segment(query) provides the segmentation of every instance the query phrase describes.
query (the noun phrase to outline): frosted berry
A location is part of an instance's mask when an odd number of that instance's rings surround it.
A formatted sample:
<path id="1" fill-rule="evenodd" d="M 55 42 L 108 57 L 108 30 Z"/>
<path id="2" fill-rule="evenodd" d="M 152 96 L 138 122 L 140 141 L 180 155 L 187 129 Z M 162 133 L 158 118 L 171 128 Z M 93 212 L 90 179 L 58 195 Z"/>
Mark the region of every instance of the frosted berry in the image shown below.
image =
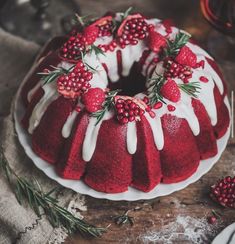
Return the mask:
<path id="1" fill-rule="evenodd" d="M 176 62 L 182 65 L 184 65 L 195 68 L 197 65 L 197 59 L 196 55 L 192 52 L 190 48 L 186 46 L 183 46 L 180 50 L 175 59 Z"/>
<path id="2" fill-rule="evenodd" d="M 72 71 L 67 74 L 64 74 L 60 76 L 57 80 L 57 88 L 59 93 L 65 97 L 74 99 L 75 98 L 79 97 L 82 93 L 86 92 L 90 87 L 91 86 L 89 82 L 92 78 L 93 74 L 89 71 L 87 69 L 81 60 L 80 59 Z"/>
<path id="3" fill-rule="evenodd" d="M 159 33 L 153 30 L 154 31 L 150 31 L 148 39 L 148 45 L 151 50 L 155 52 L 159 52 L 162 48 L 166 47 L 167 43 L 165 37 L 163 36 Z"/>
<path id="4" fill-rule="evenodd" d="M 93 113 L 101 109 L 102 107 L 102 105 L 105 100 L 105 92 L 100 88 L 90 88 L 87 92 L 83 94 L 82 100 L 85 106 L 85 107 L 88 112 Z"/>
<path id="5" fill-rule="evenodd" d="M 73 31 L 73 33 L 69 38 L 63 45 L 60 49 L 59 52 L 61 57 L 67 60 L 72 61 L 76 61 L 80 59 L 81 57 L 81 52 L 85 50 L 85 40 L 84 36 L 80 33 L 74 33 Z"/>
<path id="6" fill-rule="evenodd" d="M 115 103 L 115 107 L 117 112 L 117 117 L 118 121 L 122 124 L 126 124 L 126 123 L 141 119 L 141 117 L 145 112 L 139 105 L 130 99 L 126 99 L 118 98 Z"/>
<path id="7" fill-rule="evenodd" d="M 181 94 L 179 88 L 177 84 L 174 80 L 170 79 L 168 79 L 165 84 L 162 85 L 164 86 L 162 86 L 160 91 L 162 96 L 173 102 L 178 102 L 180 100 L 181 96 Z"/>
<path id="8" fill-rule="evenodd" d="M 142 15 L 138 14 L 134 14 L 136 15 L 130 15 L 126 17 L 120 26 L 117 32 L 118 40 L 118 42 L 121 48 L 125 48 L 126 45 L 136 45 L 138 42 L 138 40 L 142 40 L 146 38 L 148 36 L 149 28 L 149 27 L 145 19 Z"/>
<path id="9" fill-rule="evenodd" d="M 221 205 L 227 207 L 235 208 L 235 177 L 232 177 L 228 176 L 223 179 L 218 181 L 215 185 L 211 186 L 211 191 L 210 195 L 212 198 L 213 199 Z"/>

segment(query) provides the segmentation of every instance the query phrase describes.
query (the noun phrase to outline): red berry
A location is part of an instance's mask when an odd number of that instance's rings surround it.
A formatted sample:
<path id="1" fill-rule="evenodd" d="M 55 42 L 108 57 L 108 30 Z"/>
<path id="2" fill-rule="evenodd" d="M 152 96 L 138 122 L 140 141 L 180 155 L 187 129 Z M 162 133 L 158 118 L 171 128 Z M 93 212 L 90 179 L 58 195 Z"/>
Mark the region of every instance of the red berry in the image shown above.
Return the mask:
<path id="1" fill-rule="evenodd" d="M 163 106 L 162 102 L 158 102 L 154 104 L 153 107 L 154 109 L 158 109 L 162 107 Z"/>
<path id="2" fill-rule="evenodd" d="M 166 31 L 168 34 L 172 33 L 172 29 L 173 23 L 171 19 L 166 19 L 162 21 L 163 26 L 164 26 Z"/>
<path id="3" fill-rule="evenodd" d="M 174 108 L 176 107 L 170 104 L 168 105 L 167 106 L 167 107 L 170 112 L 175 111 L 176 108 Z"/>
<path id="4" fill-rule="evenodd" d="M 159 33 L 155 31 L 151 31 L 149 34 L 148 40 L 148 44 L 150 49 L 155 52 L 159 52 L 162 48 L 166 47 L 167 43 L 165 38 Z"/>
<path id="5" fill-rule="evenodd" d="M 206 76 L 202 76 L 198 79 L 201 81 L 205 83 L 207 83 L 209 81 L 208 78 L 204 77 Z"/>
<path id="6" fill-rule="evenodd" d="M 189 66 L 195 68 L 197 65 L 197 59 L 196 55 L 192 52 L 190 48 L 186 46 L 183 46 L 180 50 L 178 54 L 175 59 L 175 61 L 182 65 L 184 65 Z"/>
<path id="7" fill-rule="evenodd" d="M 213 224 L 214 224 L 218 221 L 217 220 L 215 216 L 212 216 L 208 217 L 208 223 Z"/>
<path id="8" fill-rule="evenodd" d="M 173 102 L 178 102 L 180 100 L 181 96 L 180 91 L 178 87 L 178 86 L 174 80 L 168 79 L 164 85 L 162 87 L 160 91 L 163 97 L 164 97 Z"/>
<path id="9" fill-rule="evenodd" d="M 118 42 L 121 48 L 123 48 L 127 45 L 136 45 L 138 42 L 138 40 L 141 40 L 145 39 L 148 35 L 149 29 L 149 27 L 145 19 L 142 15 L 138 14 L 133 14 L 135 15 L 130 15 L 125 18 L 119 28 L 117 32 L 118 40 Z"/>
<path id="10" fill-rule="evenodd" d="M 85 39 L 85 45 L 92 45 L 94 43 L 98 36 L 99 32 L 99 31 L 98 27 L 94 26 L 95 25 L 91 25 L 89 26 L 88 26 L 84 29 L 83 34 L 83 35 Z"/>
<path id="11" fill-rule="evenodd" d="M 85 107 L 88 112 L 93 113 L 101 109 L 102 107 L 102 105 L 105 100 L 105 95 L 104 91 L 100 88 L 90 88 L 87 92 L 83 94 L 82 100 L 85 106 Z"/>
<path id="12" fill-rule="evenodd" d="M 91 72 L 89 72 L 81 60 L 80 60 L 74 68 L 68 74 L 64 74 L 58 77 L 57 82 L 57 88 L 59 93 L 65 97 L 74 99 L 75 98 L 79 97 L 82 93 L 86 92 L 90 87 L 90 85 L 89 81 L 92 79 L 93 75 Z"/>
<path id="13" fill-rule="evenodd" d="M 97 20 L 93 23 L 92 22 L 92 26 L 94 26 L 98 27 L 99 33 L 98 31 L 98 35 L 99 37 L 106 36 L 110 36 L 112 35 L 112 31 L 114 26 L 113 25 L 113 17 L 111 16 L 107 16 L 103 17 Z"/>
<path id="14" fill-rule="evenodd" d="M 184 66 L 175 62 L 175 61 L 170 58 L 166 58 L 163 65 L 166 69 L 164 73 L 164 76 L 167 78 L 175 78 L 177 77 L 181 79 L 184 83 L 188 83 L 190 78 L 192 77 L 192 71 L 190 67 L 186 66 Z"/>
<path id="15" fill-rule="evenodd" d="M 63 45 L 60 49 L 59 52 L 61 57 L 67 60 L 72 61 L 76 61 L 80 59 L 81 57 L 81 52 L 85 50 L 85 39 L 81 33 L 78 33 L 72 32 L 72 34 L 67 41 Z"/>
<path id="16" fill-rule="evenodd" d="M 212 199 L 213 199 L 221 205 L 227 207 L 235 208 L 235 177 L 232 177 L 228 176 L 223 179 L 219 180 L 217 183 L 212 186 L 211 187 L 211 191 L 210 195 Z"/>
<path id="17" fill-rule="evenodd" d="M 124 124 L 128 122 L 131 122 L 136 120 L 140 120 L 145 111 L 134 101 L 132 100 L 135 100 L 129 97 L 124 97 L 122 98 L 118 98 L 115 102 L 115 106 L 117 114 L 117 118 L 120 123 Z"/>

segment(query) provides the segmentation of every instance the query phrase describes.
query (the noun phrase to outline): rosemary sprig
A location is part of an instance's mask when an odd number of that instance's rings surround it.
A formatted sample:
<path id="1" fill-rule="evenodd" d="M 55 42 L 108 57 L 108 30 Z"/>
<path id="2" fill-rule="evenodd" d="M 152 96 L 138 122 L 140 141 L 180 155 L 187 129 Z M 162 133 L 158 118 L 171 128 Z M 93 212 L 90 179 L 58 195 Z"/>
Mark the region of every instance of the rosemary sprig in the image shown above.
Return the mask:
<path id="1" fill-rule="evenodd" d="M 201 89 L 200 84 L 199 82 L 189 82 L 191 83 L 178 84 L 178 87 L 183 91 L 189 95 L 195 98 L 197 98 L 197 93 L 201 92 L 199 90 Z"/>
<path id="2" fill-rule="evenodd" d="M 0 168 L 5 174 L 8 180 L 15 192 L 16 197 L 19 203 L 22 204 L 23 200 L 29 203 L 29 205 L 35 212 L 39 216 L 45 214 L 53 227 L 63 226 L 69 232 L 67 233 L 72 233 L 78 231 L 82 234 L 84 234 L 95 237 L 101 236 L 106 230 L 105 228 L 96 227 L 72 215 L 69 211 L 62 207 L 58 205 L 58 200 L 51 195 L 57 189 L 55 188 L 48 192 L 44 192 L 39 184 L 36 180 L 32 181 L 32 182 L 23 177 L 18 176 L 13 170 L 10 166 L 4 154 L 3 148 L 1 146 L 0 151 Z"/>
<path id="3" fill-rule="evenodd" d="M 122 18 L 122 21 L 127 17 L 129 16 L 133 9 L 132 5 L 131 7 L 128 8 L 125 12 L 121 14 Z"/>
<path id="4" fill-rule="evenodd" d="M 162 96 L 160 91 L 165 81 L 165 78 L 161 75 L 157 75 L 157 76 L 148 80 L 148 85 L 147 92 L 149 99 L 149 101 L 150 105 L 154 105 L 156 102 L 160 101 L 164 103 L 163 96 Z"/>
<path id="5" fill-rule="evenodd" d="M 128 210 L 122 215 L 118 216 L 114 218 L 115 223 L 118 225 L 122 225 L 128 223 L 132 226 L 134 224 L 133 219 L 133 217 L 131 217 L 127 214 L 131 211 L 129 210 Z"/>
<path id="6" fill-rule="evenodd" d="M 50 67 L 54 69 L 52 71 L 48 70 L 48 72 L 40 72 L 37 74 L 42 76 L 42 80 L 44 81 L 43 85 L 50 83 L 56 80 L 60 75 L 65 74 L 67 74 L 76 66 L 74 65 L 72 66 L 68 69 L 67 69 L 60 67 L 58 67 L 52 66 Z"/>
<path id="7" fill-rule="evenodd" d="M 105 100 L 102 106 L 102 109 L 97 111 L 97 112 L 92 113 L 91 115 L 92 117 L 96 117 L 97 119 L 97 121 L 95 125 L 97 125 L 102 119 L 107 111 L 108 111 L 112 108 L 114 107 L 114 99 L 117 94 L 122 90 L 118 89 L 116 90 L 115 90 L 108 92 Z"/>
<path id="8" fill-rule="evenodd" d="M 181 48 L 186 44 L 191 36 L 183 32 L 179 31 L 179 32 L 176 36 L 174 40 L 174 41 L 167 40 L 167 46 L 164 50 L 164 57 L 175 57 L 178 53 L 180 49 Z"/>

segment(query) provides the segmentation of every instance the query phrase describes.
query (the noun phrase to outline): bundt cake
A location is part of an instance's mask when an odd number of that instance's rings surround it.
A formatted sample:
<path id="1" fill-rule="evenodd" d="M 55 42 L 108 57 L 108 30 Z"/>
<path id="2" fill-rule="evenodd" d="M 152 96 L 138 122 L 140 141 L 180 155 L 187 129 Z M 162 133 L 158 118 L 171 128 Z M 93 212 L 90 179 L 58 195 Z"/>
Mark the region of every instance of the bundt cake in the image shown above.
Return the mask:
<path id="1" fill-rule="evenodd" d="M 22 126 L 31 134 L 32 148 L 36 154 L 54 166 L 58 174 L 63 178 L 81 180 L 97 191 L 112 193 L 124 192 L 131 186 L 141 191 L 148 192 L 161 183 L 173 183 L 185 180 L 197 170 L 200 161 L 217 155 L 217 146 L 216 141 L 226 133 L 230 122 L 230 115 L 225 101 L 226 87 L 221 73 L 213 59 L 191 39 L 189 34 L 172 26 L 170 22 L 147 18 L 140 14 L 127 12 L 123 13 L 109 13 L 98 19 L 87 21 L 80 17 L 69 35 L 58 38 L 47 47 L 25 80 L 20 94 L 26 111 L 22 119 Z"/>

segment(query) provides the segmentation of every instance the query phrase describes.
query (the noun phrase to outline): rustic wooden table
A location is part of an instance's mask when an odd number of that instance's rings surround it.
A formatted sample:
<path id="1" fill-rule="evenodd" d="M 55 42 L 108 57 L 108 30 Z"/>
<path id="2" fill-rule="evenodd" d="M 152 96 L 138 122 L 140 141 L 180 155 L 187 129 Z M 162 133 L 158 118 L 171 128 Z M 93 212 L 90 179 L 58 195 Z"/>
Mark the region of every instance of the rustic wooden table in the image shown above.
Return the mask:
<path id="1" fill-rule="evenodd" d="M 86 196 L 87 211 L 82 213 L 86 220 L 98 226 L 106 226 L 111 224 L 107 232 L 101 238 L 95 239 L 84 239 L 78 234 L 67 239 L 66 244 L 85 243 L 172 243 L 208 243 L 225 227 L 235 221 L 235 210 L 227 209 L 222 208 L 211 200 L 208 195 L 210 185 L 214 183 L 217 179 L 227 175 L 235 175 L 235 139 L 230 139 L 229 143 L 219 162 L 214 166 L 212 170 L 198 181 L 185 189 L 165 197 L 158 198 L 148 201 L 125 202 L 125 201 L 114 202 L 106 200 L 101 200 Z M 201 45 L 207 49 L 208 37 L 213 31 L 211 27 L 204 19 L 200 11 L 198 0 L 145 0 L 120 0 L 116 1 L 104 0 L 95 1 L 93 0 L 75 0 L 79 3 L 84 15 L 92 13 L 95 15 L 100 15 L 109 10 L 118 11 L 122 11 L 132 6 L 139 11 L 149 16 L 161 18 L 161 19 L 170 18 L 174 21 L 177 26 L 190 32 Z M 228 82 L 229 91 L 235 90 L 235 66 L 217 59 Z M 128 214 L 134 218 L 134 226 L 126 224 L 120 227 L 115 224 L 113 219 L 115 216 L 122 215 L 125 211 L 135 209 L 139 209 Z M 208 224 L 206 218 L 210 216 L 213 209 L 220 213 L 222 216 L 215 225 Z M 5 108 L 2 108 L 0 112 L 4 114 Z M 5 101 L 10 101 L 7 97 Z"/>
<path id="2" fill-rule="evenodd" d="M 141 201 L 131 202 L 121 201 L 117 202 L 95 199 L 91 197 L 86 197 L 86 203 L 88 211 L 83 213 L 86 220 L 97 225 L 104 226 L 111 224 L 107 233 L 98 239 L 85 239 L 77 235 L 67 239 L 67 243 L 148 243 L 208 243 L 225 227 L 235 221 L 235 210 L 225 209 L 213 202 L 208 196 L 209 188 L 217 179 L 227 175 L 235 175 L 235 139 L 230 139 L 229 143 L 219 162 L 214 166 L 212 170 L 198 181 L 185 189 L 165 197 L 158 198 L 148 201 Z M 212 32 L 212 28 L 204 19 L 201 13 L 198 0 L 179 0 L 175 1 L 169 0 L 149 0 L 145 1 L 139 0 L 134 1 L 126 0 L 113 1 L 105 0 L 99 1 L 85 0 L 87 1 L 80 1 L 81 8 L 84 15 L 93 12 L 97 14 L 101 14 L 108 10 L 122 11 L 130 6 L 134 6 L 136 11 L 140 11 L 147 15 L 153 16 L 164 19 L 171 18 L 177 26 L 190 32 L 199 43 L 206 48 L 208 36 Z M 230 91 L 235 89 L 235 81 L 234 70 L 235 66 L 218 60 L 224 74 L 227 80 Z M 128 214 L 134 218 L 134 226 L 126 224 L 120 227 L 115 224 L 113 218 L 115 216 L 123 214 L 126 210 L 135 209 L 136 207 L 140 210 L 132 211 Z M 212 215 L 212 210 L 219 212 L 222 216 L 216 224 L 212 225 L 207 222 L 207 217 Z"/>

